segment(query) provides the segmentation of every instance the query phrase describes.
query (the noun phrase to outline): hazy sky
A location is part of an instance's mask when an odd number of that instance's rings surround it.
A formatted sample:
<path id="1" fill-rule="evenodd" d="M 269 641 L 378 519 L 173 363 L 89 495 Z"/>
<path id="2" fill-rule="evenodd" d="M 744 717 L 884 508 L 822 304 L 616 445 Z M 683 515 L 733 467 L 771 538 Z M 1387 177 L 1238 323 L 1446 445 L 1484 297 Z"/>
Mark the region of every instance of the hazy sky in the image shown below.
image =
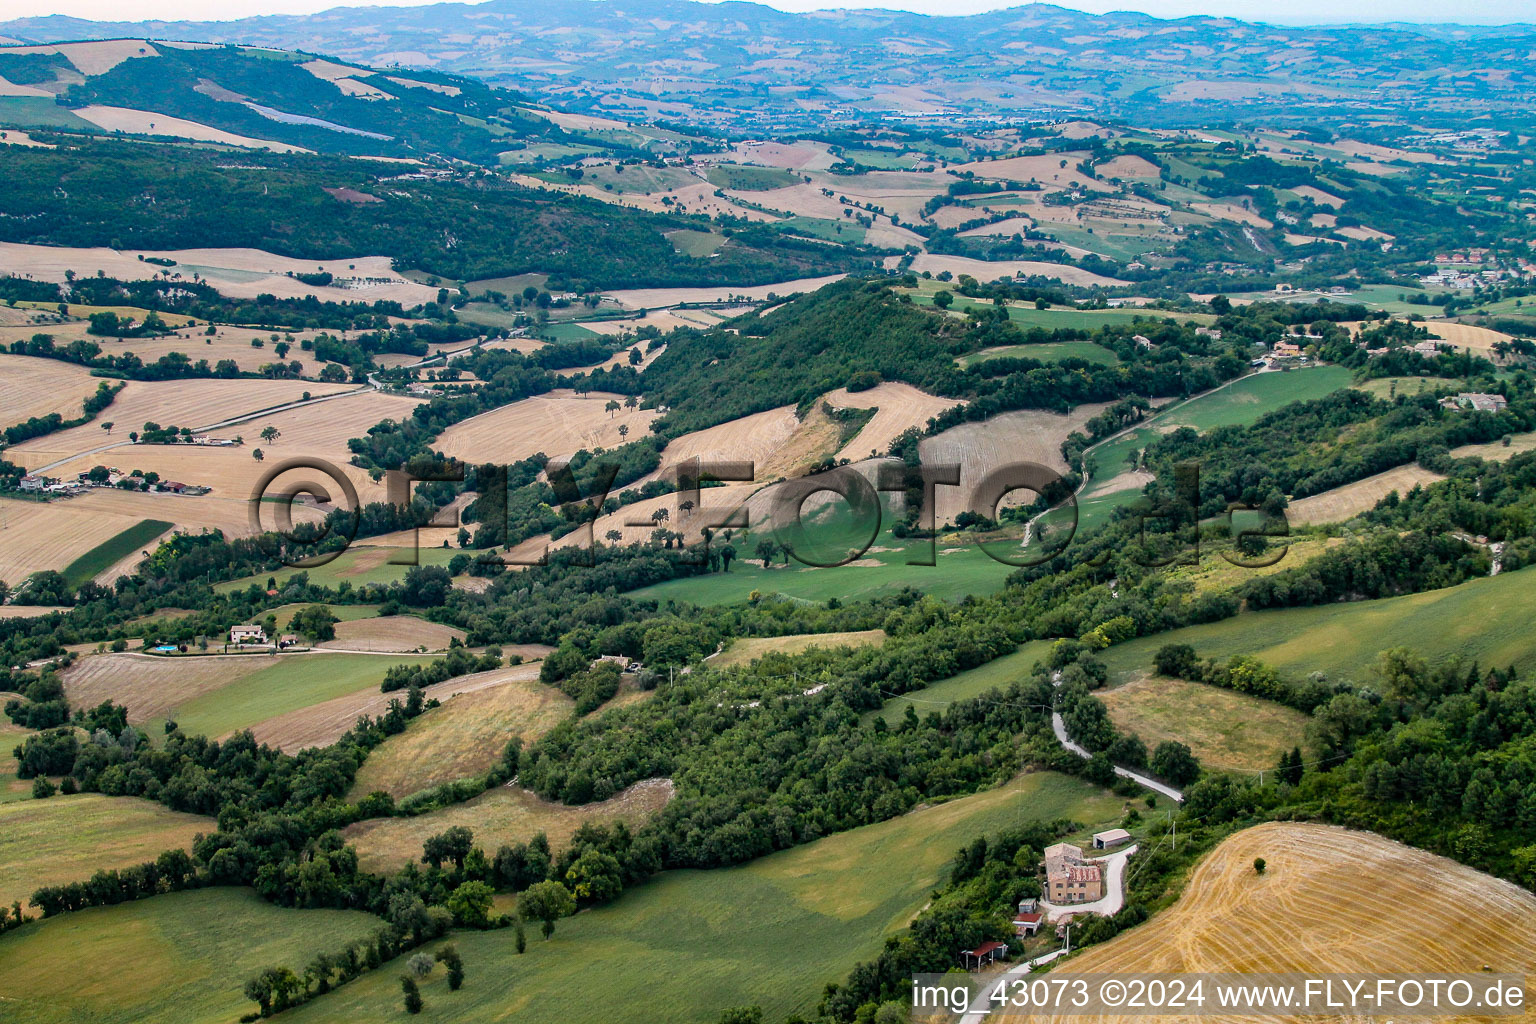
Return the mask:
<path id="1" fill-rule="evenodd" d="M 1536 0 L 1364 0 L 1351 4 L 1328 0 L 1068 0 L 1060 5 L 1095 13 L 1130 9 L 1166 18 L 1206 14 L 1285 24 L 1319 24 L 1349 22 L 1409 21 L 1478 24 L 1536 22 Z M 340 4 L 335 0 L 177 0 L 0 0 L 0 19 L 59 14 L 102 20 L 225 20 L 261 14 L 306 13 L 338 6 L 401 6 L 438 2 L 434 0 L 391 0 Z M 802 11 L 840 7 L 877 7 L 901 9 L 933 14 L 966 14 L 1016 5 L 1018 0 L 852 0 L 771 0 L 771 6 L 784 10 Z"/>

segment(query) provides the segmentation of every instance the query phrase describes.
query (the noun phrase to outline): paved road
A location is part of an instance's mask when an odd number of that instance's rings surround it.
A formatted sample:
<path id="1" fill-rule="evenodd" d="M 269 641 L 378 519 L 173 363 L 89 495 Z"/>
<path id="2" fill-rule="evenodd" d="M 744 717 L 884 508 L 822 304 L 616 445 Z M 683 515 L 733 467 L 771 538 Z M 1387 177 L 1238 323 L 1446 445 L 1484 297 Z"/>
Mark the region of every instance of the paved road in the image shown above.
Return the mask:
<path id="1" fill-rule="evenodd" d="M 1134 781 L 1148 789 L 1168 797 L 1178 803 L 1182 803 L 1184 799 L 1182 792 L 1147 776 L 1116 765 L 1113 770 L 1116 775 Z M 1071 740 L 1067 733 L 1061 714 L 1053 710 L 1052 715 L 1052 727 L 1054 733 L 1062 748 L 1087 760 L 1093 756 L 1090 752 Z M 1055 672 L 1052 677 L 1053 685 L 1059 687 L 1061 683 L 1061 672 Z"/>
<path id="2" fill-rule="evenodd" d="M 1048 963 L 1066 954 L 1067 950 L 1062 947 L 1027 961 L 1021 962 L 995 977 L 989 978 L 973 998 L 969 1008 L 960 1018 L 959 1024 L 981 1024 L 994 1008 L 989 996 L 1001 985 L 1006 985 L 1017 979 L 1029 975 L 1035 966 Z"/>

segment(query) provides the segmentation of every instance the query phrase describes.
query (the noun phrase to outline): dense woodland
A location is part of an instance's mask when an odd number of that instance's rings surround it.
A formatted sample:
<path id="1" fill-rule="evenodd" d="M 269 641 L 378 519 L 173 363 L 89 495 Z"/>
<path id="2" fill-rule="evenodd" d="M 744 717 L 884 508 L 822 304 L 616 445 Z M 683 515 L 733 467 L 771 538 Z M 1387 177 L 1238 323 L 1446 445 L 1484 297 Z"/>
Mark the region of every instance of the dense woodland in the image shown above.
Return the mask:
<path id="1" fill-rule="evenodd" d="M 239 166 L 228 166 L 222 154 L 189 149 L 168 153 L 132 143 L 60 139 L 59 147 L 6 153 L 8 187 L 0 199 L 0 240 L 71 246 L 159 249 L 195 248 L 216 237 L 222 245 L 253 248 L 324 263 L 365 254 L 392 255 L 397 265 L 460 281 L 545 272 L 600 288 L 725 284 L 755 285 L 869 267 L 870 255 L 781 236 L 753 235 L 751 244 L 726 244 L 713 259 L 698 259 L 678 252 L 663 232 L 700 226 L 686 216 L 651 214 L 584 198 L 522 188 L 497 177 L 468 174 L 442 180 L 398 179 L 412 167 L 314 156 L 245 154 Z M 350 188 L 379 198 L 377 203 L 357 204 L 332 197 L 325 188 Z"/>

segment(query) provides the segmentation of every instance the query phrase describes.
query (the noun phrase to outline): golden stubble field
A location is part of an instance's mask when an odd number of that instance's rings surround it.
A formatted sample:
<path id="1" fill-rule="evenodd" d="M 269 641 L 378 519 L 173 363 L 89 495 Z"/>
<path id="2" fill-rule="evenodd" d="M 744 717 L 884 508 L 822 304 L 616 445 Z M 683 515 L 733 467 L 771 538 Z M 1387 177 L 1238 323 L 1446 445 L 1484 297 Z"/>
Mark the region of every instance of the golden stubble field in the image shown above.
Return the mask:
<path id="1" fill-rule="evenodd" d="M 1034 462 L 1064 473 L 1067 468 L 1060 451 L 1061 445 L 1072 432 L 1082 430 L 1085 423 L 1105 408 L 1103 404 L 1079 405 L 1067 416 L 1040 410 L 1027 410 L 1004 413 L 985 420 L 965 423 L 921 441 L 918 449 L 925 465 L 956 464 L 960 466 L 960 485 L 956 487 L 937 487 L 935 493 L 936 516 L 940 524 L 951 522 L 957 514 L 970 508 L 971 491 L 995 468 L 1018 462 Z M 1034 499 L 1028 492 L 1013 492 L 1004 501 L 1022 498 L 1026 503 Z M 993 509 L 975 509 L 990 516 Z"/>
<path id="2" fill-rule="evenodd" d="M 282 298 L 314 297 L 322 301 L 349 302 L 400 301 L 406 308 L 435 300 L 437 289 L 409 280 L 394 270 L 390 256 L 351 256 L 329 261 L 304 261 L 251 248 L 208 248 L 173 250 L 117 250 L 103 247 L 79 248 L 0 242 L 0 262 L 10 273 L 64 284 L 67 270 L 79 276 L 95 276 L 99 271 L 120 280 L 150 279 L 163 269 L 190 279 L 194 274 L 226 296 L 253 299 L 264 292 Z M 331 272 L 340 284 L 312 286 L 286 275 L 290 273 L 313 273 L 321 271 Z M 139 260 L 140 256 L 174 260 L 175 266 L 165 267 Z"/>
<path id="3" fill-rule="evenodd" d="M 82 402 L 96 392 L 102 380 L 92 377 L 86 368 L 55 360 L 0 353 L 0 422 L 5 426 L 15 425 L 31 418 L 56 413 L 66 420 L 82 416 Z"/>
<path id="4" fill-rule="evenodd" d="M 361 715 L 378 716 L 386 713 L 391 700 L 405 700 L 405 691 L 383 692 L 376 683 L 359 690 L 280 714 L 250 726 L 257 741 L 277 747 L 291 753 L 310 747 L 331 745 L 350 729 Z M 538 677 L 539 665 L 526 664 L 448 679 L 423 690 L 426 699 L 437 699 L 446 705 L 474 694 Z M 380 659 L 378 678 L 382 678 L 390 662 Z M 420 662 L 424 667 L 431 659 L 423 657 Z"/>
<path id="5" fill-rule="evenodd" d="M 93 655 L 79 659 L 63 673 L 66 694 L 73 707 L 93 707 L 108 699 L 127 708 L 130 722 L 139 723 L 168 717 L 178 707 L 196 698 L 223 688 L 254 672 L 270 667 L 271 659 L 259 655 L 183 658 L 172 659 L 130 652 Z"/>
<path id="6" fill-rule="evenodd" d="M 30 469 L 111 444 L 128 442 L 130 432 L 141 431 L 146 422 L 197 429 L 260 410 L 299 401 L 306 392 L 316 397 L 353 390 L 355 386 L 291 380 L 251 380 L 188 379 L 168 381 L 128 381 L 112 404 L 90 423 L 36 438 L 7 450 L 9 459 Z M 319 416 L 305 414 L 308 410 L 299 409 L 269 417 L 275 426 L 292 425 L 306 421 L 328 423 L 344 414 L 341 406 L 330 406 Z M 241 435 L 253 443 L 265 422 L 251 422 L 215 431 L 220 438 Z M 100 453 L 102 460 L 132 460 L 137 454 L 150 452 L 151 446 L 133 446 Z M 66 466 L 59 469 L 59 474 L 81 471 Z M 103 427 L 104 423 L 114 424 L 110 434 Z M 340 438 L 343 451 L 346 438 Z M 243 455 L 250 461 L 249 449 Z"/>
<path id="7" fill-rule="evenodd" d="M 417 817 L 377 819 L 352 824 L 342 831 L 344 838 L 358 850 L 360 868 L 375 872 L 392 872 L 421 857 L 423 840 L 453 826 L 467 826 L 473 830 L 476 844 L 493 856 L 499 846 L 529 841 L 539 832 L 545 833 L 554 852 L 563 849 L 582 824 L 624 821 L 635 829 L 665 806 L 675 791 L 669 779 L 649 779 L 636 784 L 606 800 L 575 807 L 543 800 L 532 792 L 510 784 L 463 803 Z"/>
<path id="8" fill-rule="evenodd" d="M 526 747 L 569 716 L 575 703 L 558 690 L 537 682 L 537 666 L 520 666 L 496 671 L 498 683 L 455 696 L 411 722 L 405 732 L 389 738 L 369 755 L 359 771 L 351 795 L 357 799 L 375 791 L 388 792 L 397 799 L 444 782 L 478 775 L 497 765 L 511 737 L 520 737 Z"/>
<path id="9" fill-rule="evenodd" d="M 581 449 L 609 448 L 647 436 L 656 411 L 622 408 L 626 396 L 601 392 L 579 395 L 567 389 L 562 389 L 522 400 L 468 419 L 439 434 L 435 449 L 474 465 L 486 462 L 511 463 L 541 452 L 553 458 L 566 457 Z M 612 412 L 604 408 L 610 400 L 622 405 Z M 621 425 L 628 427 L 627 438 L 618 432 Z"/>
<path id="10" fill-rule="evenodd" d="M 1415 463 L 1394 468 L 1315 495 L 1290 502 L 1285 514 L 1288 522 L 1307 525 L 1342 522 L 1369 510 L 1390 493 L 1396 491 L 1401 497 L 1417 486 L 1427 486 L 1445 479 L 1443 475 L 1430 471 Z"/>
<path id="11" fill-rule="evenodd" d="M 215 334 L 207 335 L 207 324 L 183 326 L 187 318 L 165 314 L 165 319 L 176 329 L 163 336 L 121 339 L 91 335 L 84 317 L 99 307 L 70 305 L 71 315 L 78 318 L 59 322 L 21 322 L 0 324 L 0 341 L 9 344 L 46 333 L 60 348 L 80 339 L 97 345 L 105 356 L 120 357 L 131 353 L 145 363 L 152 363 L 173 352 L 183 354 L 194 363 L 205 359 L 211 366 L 223 361 L 233 361 L 242 372 L 258 372 L 263 365 L 279 362 L 288 365 L 298 361 L 300 376 L 315 377 L 324 364 L 302 349 L 302 342 L 314 339 L 322 331 L 306 330 L 287 331 L 219 324 L 214 325 Z M 119 313 L 139 320 L 144 311 L 121 306 Z M 286 340 L 290 347 L 283 357 L 276 355 L 275 344 Z M 391 361 L 386 355 L 379 360 L 383 364 Z"/>
<path id="12" fill-rule="evenodd" d="M 835 409 L 853 408 L 864 409 L 874 408 L 876 412 L 863 427 L 837 454 L 839 458 L 858 459 L 869 457 L 872 453 L 885 454 L 894 439 L 909 428 L 924 428 L 929 420 L 961 402 L 957 400 L 938 397 L 901 382 L 884 381 L 869 390 L 853 393 L 841 389 L 828 393 L 823 399 Z"/>
<path id="13" fill-rule="evenodd" d="M 1425 974 L 1478 973 L 1488 964 L 1495 972 L 1528 973 L 1536 969 L 1536 894 L 1451 861 L 1369 833 L 1305 823 L 1267 823 L 1239 832 L 1220 844 L 1193 870 L 1181 900 L 1154 919 L 1059 966 L 1052 974 L 1184 973 L 1188 972 Z M 1368 1017 L 1230 1016 L 1221 1019 L 1235 1021 L 1364 1020 Z M 1153 1018 L 1103 1015 L 1077 1017 L 1086 1024 L 1131 1024 Z M 1533 1019 L 1529 1009 L 1519 1017 L 1441 1017 L 1448 1021 Z M 1268 862 L 1263 876 L 1252 869 L 1256 856 Z M 1163 1021 L 1212 1020 L 1172 1015 L 1155 1018 Z M 1009 1014 L 1005 1020 L 1045 1019 Z"/>

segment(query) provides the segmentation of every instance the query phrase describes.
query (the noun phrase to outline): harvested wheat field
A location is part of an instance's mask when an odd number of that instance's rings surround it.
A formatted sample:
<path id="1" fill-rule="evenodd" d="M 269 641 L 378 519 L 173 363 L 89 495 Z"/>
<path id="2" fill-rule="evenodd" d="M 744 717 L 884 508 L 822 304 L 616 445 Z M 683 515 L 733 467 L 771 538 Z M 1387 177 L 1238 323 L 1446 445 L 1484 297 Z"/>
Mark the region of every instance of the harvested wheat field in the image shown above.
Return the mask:
<path id="1" fill-rule="evenodd" d="M 519 666 L 495 672 L 503 681 L 486 688 L 459 695 L 412 721 L 405 732 L 391 737 L 369 755 L 359 771 L 351 795 L 356 799 L 375 791 L 387 792 L 398 799 L 451 780 L 478 775 L 497 765 L 511 737 L 520 737 L 526 747 L 569 716 L 574 702 L 559 691 L 537 682 L 537 666 Z"/>
<path id="2" fill-rule="evenodd" d="M 146 519 L 172 520 L 170 516 L 138 515 L 126 509 L 120 511 L 87 506 L 84 498 L 43 502 L 22 501 L 0 498 L 0 579 L 16 585 L 32 573 L 47 569 L 61 570 L 100 544 Z"/>
<path id="3" fill-rule="evenodd" d="M 447 649 L 452 639 L 464 640 L 466 635 L 463 630 L 408 615 L 364 618 L 336 623 L 336 639 L 318 644 L 323 648 L 355 650 L 379 652 L 439 651 Z"/>
<path id="4" fill-rule="evenodd" d="M 113 403 L 91 423 L 42 436 L 7 450 L 13 461 L 31 468 L 111 444 L 129 442 L 129 433 L 141 431 L 146 422 L 198 429 L 264 409 L 300 401 L 304 392 L 317 396 L 353 390 L 352 386 L 289 380 L 238 380 L 188 379 L 169 381 L 128 381 Z M 112 465 L 150 448 L 146 445 L 99 453 L 99 461 Z M 264 423 L 253 423 L 218 431 L 218 437 L 244 436 L 252 443 Z M 110 435 L 102 427 L 108 421 L 114 425 Z M 248 450 L 240 454 L 251 462 Z M 328 418 L 336 410 L 325 410 Z M 340 450 L 346 451 L 343 437 Z"/>
<path id="5" fill-rule="evenodd" d="M 247 148 L 267 149 L 278 153 L 310 153 L 314 151 L 288 144 L 230 133 L 207 125 L 158 112 L 113 106 L 93 104 L 71 111 L 81 118 L 108 132 L 121 132 L 131 134 L 170 137 Z"/>
<path id="6" fill-rule="evenodd" d="M 98 870 L 123 868 L 149 861 L 169 849 L 189 849 L 195 836 L 216 831 L 217 825 L 213 818 L 175 812 L 153 802 L 132 797 L 113 797 L 92 793 L 0 804 L 0 902 L 27 901 L 38 887 L 85 880 Z"/>
<path id="7" fill-rule="evenodd" d="M 1424 324 L 1432 336 L 1450 343 L 1458 349 L 1469 349 L 1475 353 L 1484 354 L 1491 352 L 1494 344 L 1501 342 L 1508 343 L 1513 340 L 1512 336 L 1501 332 L 1469 324 L 1431 321 Z"/>
<path id="8" fill-rule="evenodd" d="M 1097 694 L 1118 730 L 1140 737 L 1150 751 L 1169 739 L 1187 744 L 1205 767 L 1218 770 L 1256 770 L 1272 768 L 1282 753 L 1301 743 L 1309 717 L 1284 705 L 1224 689 L 1165 677 L 1146 677 Z"/>
<path id="9" fill-rule="evenodd" d="M 1468 444 L 1451 450 L 1450 454 L 1455 458 L 1478 457 L 1490 461 L 1506 461 L 1516 454 L 1536 449 L 1536 432 L 1511 435 L 1511 443 L 1507 447 L 1498 441 L 1482 444 Z"/>
<path id="10" fill-rule="evenodd" d="M 915 273 L 931 272 L 936 275 L 946 270 L 956 277 L 966 273 L 983 283 L 1017 275 L 1047 277 L 1075 285 L 1113 287 L 1127 283 L 1067 265 L 1027 260 L 997 261 L 983 261 L 957 256 L 923 253 L 916 257 L 910 268 Z"/>
<path id="11" fill-rule="evenodd" d="M 681 503 L 689 499 L 687 492 L 675 492 L 625 506 L 595 521 L 592 537 L 604 542 L 610 530 L 618 530 L 624 543 L 644 541 L 659 524 L 651 518 L 658 510 L 666 512 L 665 526 L 694 540 L 705 525 L 719 525 L 726 513 L 753 498 L 753 504 L 765 504 L 765 486 L 774 481 L 797 477 L 837 450 L 841 430 L 816 404 L 802 422 L 791 406 L 759 413 L 685 435 L 667 444 L 658 469 L 632 486 L 656 479 L 673 479 L 677 468 L 696 458 L 705 463 L 713 461 L 751 461 L 754 480 L 701 489 L 698 509 L 682 510 Z M 586 543 L 586 533 L 576 530 L 554 543 L 557 548 Z M 541 548 L 548 538 L 540 538 L 519 550 L 519 557 L 528 557 L 535 547 Z M 749 506 L 749 515 L 758 511 Z"/>
<path id="12" fill-rule="evenodd" d="M 1307 525 L 1345 521 L 1372 508 L 1392 490 L 1404 496 L 1416 485 L 1426 486 L 1446 478 L 1414 464 L 1392 469 L 1319 494 L 1291 502 L 1286 511 L 1286 519 L 1292 523 Z"/>
<path id="13" fill-rule="evenodd" d="M 491 854 L 502 845 L 530 841 L 539 831 L 546 834 L 552 850 L 561 851 L 581 824 L 624 821 L 635 829 L 664 807 L 674 793 L 670 779 L 650 779 L 636 784 L 606 800 L 575 807 L 546 801 L 529 791 L 511 784 L 486 793 L 470 801 L 417 817 L 378 819 L 356 823 L 343 830 L 343 837 L 358 850 L 360 868 L 370 872 L 391 873 L 420 858 L 424 840 L 451 826 L 465 825 L 474 831 L 476 844 Z"/>
<path id="14" fill-rule="evenodd" d="M 73 706 L 90 708 L 108 699 L 127 708 L 130 722 L 137 723 L 167 718 L 177 707 L 201 696 L 223 688 L 245 676 L 271 666 L 271 659 L 260 655 L 242 655 L 172 658 L 129 652 L 86 656 L 79 659 L 63 673 L 66 695 Z"/>
<path id="15" fill-rule="evenodd" d="M 621 306 L 628 309 L 671 307 L 687 303 L 709 303 L 735 300 L 762 301 L 773 295 L 781 298 L 800 293 L 811 293 L 846 276 L 840 274 L 821 277 L 793 280 L 772 285 L 654 288 L 619 290 L 605 294 Z"/>
<path id="16" fill-rule="evenodd" d="M 42 417 L 55 412 L 66 420 L 82 416 L 84 400 L 95 393 L 103 381 L 92 377 L 86 368 L 51 359 L 5 354 L 0 354 L 0 422 L 10 426 L 34 417 Z M 6 449 L 9 460 L 15 462 L 10 456 L 16 449 Z"/>
<path id="17" fill-rule="evenodd" d="M 706 429 L 685 434 L 669 442 L 663 450 L 659 468 L 641 481 L 672 478 L 676 468 L 697 459 L 703 462 L 746 461 L 753 463 L 755 479 L 760 484 L 780 476 L 786 476 L 803 457 L 810 457 L 818 446 L 804 444 L 805 437 L 797 438 L 802 426 L 794 406 L 785 406 L 732 420 Z"/>
<path id="18" fill-rule="evenodd" d="M 1024 182 L 1035 181 L 1047 187 L 1055 186 L 1059 188 L 1078 187 L 1095 191 L 1113 191 L 1114 187 L 1105 182 L 1085 177 L 1075 165 L 1091 158 L 1092 154 L 1084 151 L 1076 151 L 1044 155 L 1012 157 L 966 164 L 951 168 L 952 173 L 973 172 L 979 179 Z"/>
<path id="19" fill-rule="evenodd" d="M 924 465 L 960 464 L 960 486 L 954 487 L 939 486 L 935 492 L 937 523 L 951 523 L 955 516 L 968 509 L 991 516 L 993 509 L 972 509 L 970 492 L 995 468 L 1017 462 L 1034 462 L 1064 473 L 1067 468 L 1060 451 L 1061 445 L 1072 432 L 1082 430 L 1085 423 L 1106 407 L 1100 404 L 1078 406 L 1068 415 L 1032 410 L 1003 413 L 985 420 L 961 424 L 920 442 L 919 449 Z M 1035 500 L 1029 492 L 1014 492 L 1004 498 L 1005 502 L 1020 498 L 1026 503 Z"/>
<path id="20" fill-rule="evenodd" d="M 0 605 L 0 619 L 23 618 L 35 618 L 55 612 L 65 612 L 70 609 L 64 606 L 24 605 L 11 604 L 7 605 Z"/>
<path id="21" fill-rule="evenodd" d="M 882 645 L 886 637 L 882 629 L 818 634 L 801 634 L 773 637 L 738 638 L 732 641 L 724 651 L 707 659 L 709 666 L 716 668 L 729 668 L 748 664 L 770 653 L 796 655 L 815 647 L 830 649 L 843 646 L 856 647 Z"/>
<path id="22" fill-rule="evenodd" d="M 839 458 L 859 459 L 867 457 L 872 453 L 884 454 L 897 436 L 911 427 L 924 428 L 930 419 L 961 402 L 934 396 L 904 383 L 886 381 L 869 390 L 853 393 L 841 389 L 828 393 L 823 400 L 836 409 L 853 408 L 862 409 L 875 408 L 875 413 L 857 434 L 837 454 Z"/>
<path id="23" fill-rule="evenodd" d="M 1161 172 L 1159 167 L 1142 157 L 1134 155 L 1119 155 L 1099 165 L 1095 169 L 1100 177 L 1113 179 L 1158 178 Z"/>
<path id="24" fill-rule="evenodd" d="M 1529 939 L 1536 926 L 1536 896 L 1516 886 L 1448 860 L 1365 832 L 1304 823 L 1268 823 L 1241 831 L 1224 841 L 1193 870 L 1180 902 L 1146 923 L 1073 959 L 1052 975 L 1215 972 L 1273 973 L 1476 974 L 1487 964 L 1496 972 L 1526 973 L 1536 969 L 1536 948 Z M 1222 1016 L 1223 1020 L 1283 1021 L 1362 1020 L 1366 1017 Z M 1076 1020 L 1132 1024 L 1152 1018 L 1105 1014 Z M 1263 876 L 1252 870 L 1256 856 L 1268 862 Z M 1436 1018 L 1449 1021 L 1504 1019 L 1463 1016 Z M 1157 1020 L 1210 1019 L 1161 1016 Z M 993 1019 L 1024 1020 L 1021 1015 Z"/>
<path id="25" fill-rule="evenodd" d="M 1196 202 L 1191 204 L 1193 209 L 1215 219 L 1227 220 L 1248 225 L 1267 229 L 1273 226 L 1271 222 L 1248 209 L 1235 203 L 1223 202 Z"/>
<path id="26" fill-rule="evenodd" d="M 37 54 L 61 54 L 82 73 L 91 76 L 101 75 L 125 60 L 143 57 L 158 57 L 159 53 L 149 41 L 140 39 L 116 39 L 100 41 L 74 42 L 55 45 L 22 46 L 6 49 L 5 53 L 12 55 Z"/>
<path id="27" fill-rule="evenodd" d="M 97 487 L 80 496 L 46 502 L 26 502 L 0 497 L 0 538 L 25 537 L 25 543 L 0 543 L 0 579 L 15 583 L 41 569 L 61 569 L 102 542 L 146 519 L 156 519 L 173 523 L 176 530 L 194 533 L 213 528 L 232 536 L 250 535 L 250 506 L 244 494 L 228 497 L 131 492 Z M 302 504 L 293 507 L 294 522 L 314 522 L 322 518 L 320 511 Z M 269 529 L 274 521 L 269 511 L 265 520 Z"/>
<path id="28" fill-rule="evenodd" d="M 232 297 L 252 299 L 265 292 L 281 298 L 314 297 L 323 301 L 347 302 L 395 300 L 408 307 L 436 300 L 437 289 L 407 279 L 394 270 L 390 256 L 342 257 L 324 262 L 304 261 L 250 248 L 209 248 L 174 250 L 116 250 L 102 247 L 78 248 L 0 242 L 0 264 L 13 274 L 63 284 L 67 269 L 83 276 L 101 272 L 124 281 L 154 277 L 163 268 L 140 261 L 139 256 L 173 260 L 176 265 L 167 269 L 172 276 L 199 274 L 207 284 Z M 287 274 L 322 271 L 333 273 L 336 283 L 324 286 L 309 286 Z"/>
<path id="29" fill-rule="evenodd" d="M 624 402 L 625 396 L 596 391 L 581 397 L 570 390 L 560 389 L 475 416 L 454 426 L 439 435 L 435 450 L 470 463 L 511 463 L 541 452 L 553 458 L 568 456 L 583 448 L 615 447 L 627 440 L 644 438 L 657 414 L 654 410 L 625 409 L 609 412 L 604 407 L 610 401 Z M 620 436 L 619 426 L 628 426 L 628 438 Z"/>
<path id="30" fill-rule="evenodd" d="M 318 331 L 295 331 L 287 332 L 215 324 L 215 335 L 206 334 L 206 325 L 182 326 L 183 318 L 168 314 L 161 315 L 177 329 L 163 336 L 121 339 L 91 335 L 85 318 L 54 322 L 52 316 L 41 323 L 24 319 L 11 323 L 0 323 L 0 341 L 8 345 L 42 332 L 53 338 L 56 346 L 62 347 L 73 341 L 83 340 L 99 347 L 103 354 L 118 357 L 130 354 L 149 364 L 173 352 L 182 354 L 192 361 L 207 360 L 211 366 L 225 360 L 233 361 L 241 371 L 256 372 L 264 365 L 278 361 L 271 335 L 276 333 L 280 341 L 288 339 L 291 348 L 282 360 L 286 364 L 299 362 L 301 376 L 316 377 L 322 365 L 300 347 L 303 340 L 313 340 Z M 83 318 L 100 307 L 73 304 L 69 306 L 72 317 Z M 114 307 L 120 314 L 140 319 L 146 311 L 130 307 Z M 315 394 L 326 388 L 322 385 L 308 388 Z M 253 347 L 252 341 L 261 341 L 261 347 Z"/>
<path id="31" fill-rule="evenodd" d="M 384 693 L 375 684 L 332 699 L 304 706 L 251 725 L 251 731 L 258 741 L 292 752 L 310 747 L 329 746 L 350 729 L 361 715 L 377 716 L 386 713 L 391 700 L 405 700 L 404 691 Z M 436 698 L 446 705 L 458 697 L 501 686 L 513 680 L 535 678 L 539 669 L 536 663 L 457 677 L 425 688 L 424 693 L 428 699 Z M 399 659 L 379 659 L 378 679 L 382 677 L 389 666 L 399 663 Z M 322 654 L 303 656 L 321 658 L 336 657 Z M 305 670 L 316 671 L 315 664 L 307 664 Z M 423 656 L 420 663 L 426 665 L 430 659 Z"/>

